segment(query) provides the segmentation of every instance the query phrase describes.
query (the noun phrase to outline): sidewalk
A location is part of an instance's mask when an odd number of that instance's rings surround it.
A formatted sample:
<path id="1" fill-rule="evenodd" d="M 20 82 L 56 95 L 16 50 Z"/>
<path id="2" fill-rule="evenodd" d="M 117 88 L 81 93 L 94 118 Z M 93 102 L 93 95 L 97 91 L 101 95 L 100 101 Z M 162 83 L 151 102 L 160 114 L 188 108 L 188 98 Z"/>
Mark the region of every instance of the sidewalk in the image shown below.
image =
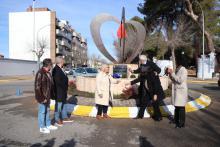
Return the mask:
<path id="1" fill-rule="evenodd" d="M 207 84 L 217 84 L 218 82 L 218 78 L 214 77 L 216 78 L 210 79 L 204 79 L 206 80 L 199 79 L 195 77 L 188 77 L 188 81 L 187 79 L 188 83 L 194 83 Z"/>
<path id="2" fill-rule="evenodd" d="M 20 75 L 18 76 L 0 76 L 0 83 L 5 83 L 17 81 L 24 80 L 34 80 L 34 76 L 32 75 Z"/>

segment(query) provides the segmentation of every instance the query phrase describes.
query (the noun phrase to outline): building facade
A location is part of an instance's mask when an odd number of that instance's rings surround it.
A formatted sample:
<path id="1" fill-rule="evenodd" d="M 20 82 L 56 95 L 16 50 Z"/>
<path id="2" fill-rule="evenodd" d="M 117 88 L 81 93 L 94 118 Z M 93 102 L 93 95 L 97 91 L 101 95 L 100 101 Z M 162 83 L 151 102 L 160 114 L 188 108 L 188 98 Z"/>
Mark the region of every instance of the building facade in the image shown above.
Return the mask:
<path id="1" fill-rule="evenodd" d="M 37 61 L 36 51 L 38 53 L 43 50 L 43 56 L 41 57 L 41 61 L 46 58 L 51 58 L 54 62 L 56 53 L 62 53 L 65 57 L 66 64 L 70 66 L 79 66 L 87 64 L 87 44 L 86 40 L 78 33 L 72 28 L 68 21 L 58 19 L 56 16 L 56 12 L 52 11 L 47 8 L 34 8 L 30 7 L 24 12 L 15 12 L 9 13 L 9 58 L 16 59 L 26 60 Z"/>
<path id="2" fill-rule="evenodd" d="M 56 51 L 57 53 L 61 53 L 65 56 L 65 60 L 67 65 L 70 65 L 75 67 L 85 65 L 87 64 L 87 41 L 78 33 L 71 27 L 68 21 L 56 19 Z"/>

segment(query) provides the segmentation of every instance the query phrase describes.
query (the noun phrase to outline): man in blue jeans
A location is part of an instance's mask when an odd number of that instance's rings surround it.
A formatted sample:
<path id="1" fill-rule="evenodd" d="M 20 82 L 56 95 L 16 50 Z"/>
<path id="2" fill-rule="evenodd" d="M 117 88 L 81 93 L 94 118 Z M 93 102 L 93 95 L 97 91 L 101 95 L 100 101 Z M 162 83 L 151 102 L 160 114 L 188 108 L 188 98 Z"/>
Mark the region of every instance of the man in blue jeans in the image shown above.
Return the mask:
<path id="1" fill-rule="evenodd" d="M 51 59 L 44 59 L 43 62 L 43 66 L 37 73 L 35 79 L 35 98 L 39 104 L 38 105 L 38 122 L 40 130 L 40 132 L 45 134 L 50 133 L 50 130 L 55 130 L 58 128 L 55 126 L 51 125 L 51 121 L 49 115 L 50 111 L 49 110 L 50 102 L 50 98 L 54 97 L 53 86 L 53 80 L 50 71 L 52 67 L 52 63 Z"/>
<path id="2" fill-rule="evenodd" d="M 63 54 L 56 54 L 56 64 L 54 68 L 53 69 L 52 74 L 54 82 L 55 88 L 55 124 L 59 126 L 62 126 L 63 124 L 63 122 L 71 122 L 73 121 L 69 119 L 67 115 L 67 97 L 68 85 L 69 83 L 68 78 L 63 68 L 64 63 L 64 59 L 62 55 Z"/>

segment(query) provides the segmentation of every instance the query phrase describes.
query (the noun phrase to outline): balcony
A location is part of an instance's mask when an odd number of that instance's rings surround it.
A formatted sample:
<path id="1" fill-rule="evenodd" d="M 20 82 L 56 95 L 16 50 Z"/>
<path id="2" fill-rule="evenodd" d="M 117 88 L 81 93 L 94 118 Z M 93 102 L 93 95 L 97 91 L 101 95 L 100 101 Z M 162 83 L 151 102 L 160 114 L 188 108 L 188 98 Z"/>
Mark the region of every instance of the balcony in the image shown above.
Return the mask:
<path id="1" fill-rule="evenodd" d="M 67 41 L 63 40 L 61 41 L 61 45 L 68 47 L 66 48 L 71 48 L 72 47 L 71 44 L 70 45 Z"/>
<path id="2" fill-rule="evenodd" d="M 61 30 L 57 29 L 56 30 L 56 35 L 59 36 L 64 37 L 70 41 L 72 41 L 72 37 L 71 33 L 66 33 Z"/>
<path id="3" fill-rule="evenodd" d="M 63 39 L 62 40 L 56 39 L 56 42 L 57 46 L 65 46 L 67 48 L 71 49 L 72 48 L 71 43 L 68 43 L 68 41 Z"/>

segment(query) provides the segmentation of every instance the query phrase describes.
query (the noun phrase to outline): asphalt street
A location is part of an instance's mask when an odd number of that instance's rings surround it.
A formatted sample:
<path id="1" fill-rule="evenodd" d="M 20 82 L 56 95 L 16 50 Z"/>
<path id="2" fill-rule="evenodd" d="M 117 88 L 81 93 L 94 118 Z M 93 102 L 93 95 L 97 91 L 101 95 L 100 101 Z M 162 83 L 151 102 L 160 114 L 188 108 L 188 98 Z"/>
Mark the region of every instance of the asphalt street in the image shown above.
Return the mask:
<path id="1" fill-rule="evenodd" d="M 1 94 L 0 99 L 0 146 L 30 146 L 34 147 L 47 146 L 52 146 L 56 147 L 60 146 L 95 147 L 149 147 L 155 146 L 160 147 L 220 147 L 220 89 L 214 84 L 189 84 L 189 88 L 193 90 L 199 91 L 211 97 L 212 101 L 211 105 L 206 109 L 200 110 L 195 112 L 187 113 L 186 126 L 184 129 L 176 129 L 173 124 L 170 124 L 168 119 L 164 118 L 161 122 L 155 122 L 149 118 L 141 120 L 127 119 L 112 119 L 99 121 L 93 118 L 72 116 L 74 123 L 68 123 L 61 127 L 56 131 L 54 131 L 47 135 L 40 134 L 37 123 L 37 104 L 34 99 L 33 90 L 33 81 L 20 81 L 4 83 L 0 83 L 0 92 Z M 15 96 L 15 90 L 19 87 L 25 92 L 22 96 Z M 51 116 L 54 114 L 51 111 Z"/>

